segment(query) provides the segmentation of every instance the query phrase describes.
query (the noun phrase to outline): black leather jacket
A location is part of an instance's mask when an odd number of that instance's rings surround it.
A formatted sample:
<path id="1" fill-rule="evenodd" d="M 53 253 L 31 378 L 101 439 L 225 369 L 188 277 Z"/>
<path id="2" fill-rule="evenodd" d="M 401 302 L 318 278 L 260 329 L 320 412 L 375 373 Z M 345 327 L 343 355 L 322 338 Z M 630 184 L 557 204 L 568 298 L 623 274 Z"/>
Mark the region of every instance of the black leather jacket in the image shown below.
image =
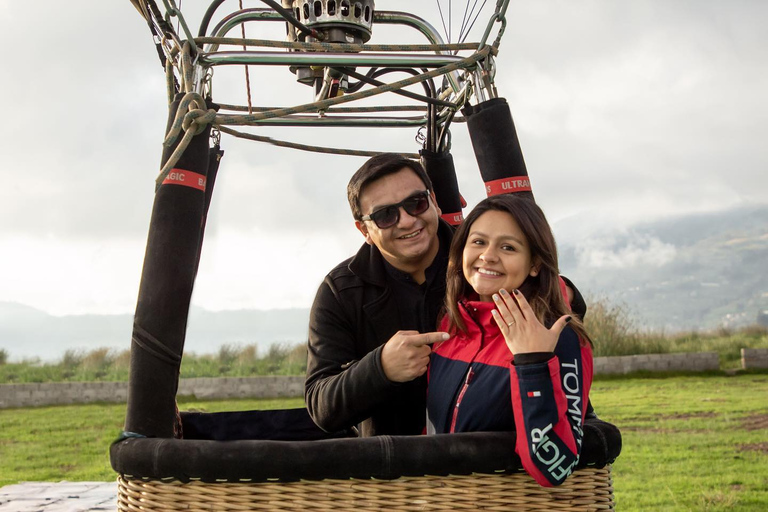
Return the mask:
<path id="1" fill-rule="evenodd" d="M 310 315 L 307 376 L 305 387 L 305 399 L 310 415 L 321 428 L 328 431 L 340 430 L 358 424 L 361 436 L 382 435 L 414 435 L 422 433 L 426 422 L 426 376 L 407 383 L 393 383 L 385 376 L 381 363 L 381 347 L 402 327 L 397 303 L 389 284 L 389 276 L 384 266 L 383 256 L 375 246 L 364 244 L 355 256 L 341 263 L 326 276 L 317 293 Z M 427 291 L 426 301 L 435 312 L 433 325 L 437 324 L 437 312 L 444 299 L 445 291 L 444 268 Z M 440 243 L 448 247 L 454 230 L 447 223 L 440 221 L 438 236 Z"/>

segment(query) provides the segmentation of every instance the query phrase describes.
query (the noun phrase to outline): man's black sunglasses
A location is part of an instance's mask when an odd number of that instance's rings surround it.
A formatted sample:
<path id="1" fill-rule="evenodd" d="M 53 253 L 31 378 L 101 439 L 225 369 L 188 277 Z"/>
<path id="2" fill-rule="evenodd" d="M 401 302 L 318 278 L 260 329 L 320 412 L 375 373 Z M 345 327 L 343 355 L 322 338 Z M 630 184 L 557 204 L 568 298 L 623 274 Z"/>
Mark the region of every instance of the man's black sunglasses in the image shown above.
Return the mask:
<path id="1" fill-rule="evenodd" d="M 366 215 L 361 218 L 362 221 L 372 221 L 381 229 L 385 229 L 396 225 L 400 219 L 400 206 L 411 216 L 416 216 L 425 212 L 429 207 L 429 200 L 430 194 L 428 190 L 425 190 L 412 195 L 397 204 L 388 205 L 378 209 L 369 215 Z"/>

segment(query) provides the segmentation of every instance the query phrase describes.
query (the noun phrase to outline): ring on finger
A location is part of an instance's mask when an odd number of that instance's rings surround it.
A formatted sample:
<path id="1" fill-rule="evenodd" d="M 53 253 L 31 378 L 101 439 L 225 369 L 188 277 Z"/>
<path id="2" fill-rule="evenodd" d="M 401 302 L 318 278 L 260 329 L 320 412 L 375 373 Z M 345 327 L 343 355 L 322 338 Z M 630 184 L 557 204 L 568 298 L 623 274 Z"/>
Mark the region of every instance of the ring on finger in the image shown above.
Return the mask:
<path id="1" fill-rule="evenodd" d="M 512 321 L 511 321 L 507 323 L 508 327 L 510 327 L 516 323 L 513 319 Z"/>

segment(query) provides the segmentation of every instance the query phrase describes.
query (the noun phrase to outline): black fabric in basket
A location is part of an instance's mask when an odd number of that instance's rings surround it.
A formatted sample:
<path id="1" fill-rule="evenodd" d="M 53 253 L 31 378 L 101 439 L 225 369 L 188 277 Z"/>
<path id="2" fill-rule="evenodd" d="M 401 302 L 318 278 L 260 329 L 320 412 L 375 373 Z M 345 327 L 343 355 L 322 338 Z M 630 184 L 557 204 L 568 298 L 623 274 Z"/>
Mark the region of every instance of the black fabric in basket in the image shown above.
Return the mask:
<path id="1" fill-rule="evenodd" d="M 215 413 L 193 412 L 181 412 L 184 439 L 227 441 L 242 440 L 279 440 L 284 441 L 329 439 L 357 436 L 352 429 L 330 433 L 325 432 L 316 425 L 305 408 L 279 410 L 224 412 Z"/>
<path id="2" fill-rule="evenodd" d="M 200 439 L 134 438 L 124 439 L 113 444 L 110 451 L 112 466 L 119 474 L 156 479 L 173 478 L 183 481 L 198 479 L 207 482 L 249 480 L 259 482 L 275 479 L 283 481 L 360 478 L 392 479 L 408 476 L 509 472 L 521 471 L 520 461 L 514 450 L 515 432 L 476 432 L 470 433 L 418 436 L 382 436 L 366 438 L 324 439 L 304 441 L 289 441 L 262 439 L 224 441 Z M 621 437 L 617 427 L 599 420 L 589 420 L 584 426 L 584 440 L 580 465 L 603 466 L 617 457 L 621 449 Z M 223 428 L 242 436 L 244 431 L 230 425 Z M 259 434 L 264 437 L 275 429 L 272 424 Z M 223 429 L 216 427 L 210 437 L 219 436 Z M 214 415 L 210 418 L 226 419 L 226 415 Z"/>

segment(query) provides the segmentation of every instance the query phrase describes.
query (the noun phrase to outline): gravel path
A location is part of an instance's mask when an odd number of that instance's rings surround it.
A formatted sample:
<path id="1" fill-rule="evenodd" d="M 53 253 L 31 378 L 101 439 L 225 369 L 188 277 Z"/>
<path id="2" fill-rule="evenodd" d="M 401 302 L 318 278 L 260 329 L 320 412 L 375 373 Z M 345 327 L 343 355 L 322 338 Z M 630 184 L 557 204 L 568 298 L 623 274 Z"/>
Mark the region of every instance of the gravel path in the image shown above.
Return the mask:
<path id="1" fill-rule="evenodd" d="M 0 487 L 0 512 L 86 512 L 107 511 L 114 512 L 117 508 L 117 482 L 64 482 L 59 483 L 49 482 L 30 482 Z"/>

